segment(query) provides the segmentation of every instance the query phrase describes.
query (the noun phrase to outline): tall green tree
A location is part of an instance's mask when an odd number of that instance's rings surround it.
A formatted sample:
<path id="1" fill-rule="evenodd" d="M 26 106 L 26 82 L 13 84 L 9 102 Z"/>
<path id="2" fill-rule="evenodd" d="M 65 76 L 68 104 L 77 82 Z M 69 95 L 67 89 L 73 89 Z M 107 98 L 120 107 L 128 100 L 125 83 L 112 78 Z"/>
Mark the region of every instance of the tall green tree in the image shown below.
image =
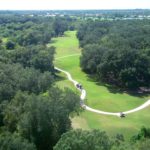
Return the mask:
<path id="1" fill-rule="evenodd" d="M 3 132 L 5 133 L 0 134 L 0 149 L 3 150 L 36 150 L 36 148 L 34 144 L 32 143 L 30 143 L 25 139 L 21 137 L 16 134 L 12 134 L 8 132 Z"/>
<path id="2" fill-rule="evenodd" d="M 4 112 L 4 121 L 5 125 L 9 131 L 13 132 L 16 131 L 23 137 L 27 139 L 31 142 L 35 144 L 38 150 L 43 150 L 41 149 L 47 150 L 52 149 L 52 148 L 56 143 L 62 134 L 71 129 L 71 126 L 70 115 L 75 112 L 75 113 L 79 113 L 80 109 L 80 98 L 72 92 L 69 90 L 61 91 L 60 89 L 56 88 L 52 88 L 49 92 L 47 96 L 38 96 L 33 94 L 29 95 L 26 93 L 19 92 L 12 101 L 6 108 Z"/>
<path id="3" fill-rule="evenodd" d="M 57 17 L 56 17 L 54 21 L 53 26 L 55 33 L 56 36 L 59 36 L 63 35 L 64 31 L 66 31 L 68 28 L 68 24 L 66 20 L 63 19 L 65 18 Z"/>
<path id="4" fill-rule="evenodd" d="M 54 150 L 78 150 L 76 149 L 85 150 L 110 150 L 112 146 L 112 143 L 108 136 L 107 136 L 105 132 L 102 132 L 98 130 L 91 131 L 73 130 L 71 131 L 66 133 L 62 135 L 61 139 L 59 141 L 54 148 Z"/>

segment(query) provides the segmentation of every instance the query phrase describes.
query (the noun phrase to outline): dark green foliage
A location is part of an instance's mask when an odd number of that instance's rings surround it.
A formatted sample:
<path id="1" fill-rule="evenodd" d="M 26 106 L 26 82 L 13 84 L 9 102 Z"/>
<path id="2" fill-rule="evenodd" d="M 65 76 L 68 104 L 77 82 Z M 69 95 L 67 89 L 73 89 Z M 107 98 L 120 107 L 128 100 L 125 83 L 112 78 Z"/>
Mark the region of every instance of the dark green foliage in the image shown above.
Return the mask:
<path id="1" fill-rule="evenodd" d="M 53 36 L 53 32 L 52 25 L 53 21 L 51 18 L 50 20 L 46 19 L 38 18 L 39 17 L 34 18 L 34 17 L 29 19 L 28 17 L 21 17 L 24 19 L 23 23 L 20 17 L 17 18 L 17 17 L 12 16 L 11 23 L 6 23 L 6 24 L 1 26 L 0 29 L 4 30 L 2 33 L 0 32 L 1 35 L 5 37 L 8 37 L 8 39 L 12 39 L 16 42 L 21 46 L 35 45 L 38 44 L 46 44 L 50 41 L 52 36 Z M 4 18 L 7 19 L 8 16 Z M 17 20 L 12 20 L 15 18 Z"/>
<path id="2" fill-rule="evenodd" d="M 112 142 L 106 134 L 105 132 L 102 132 L 98 130 L 91 131 L 73 130 L 65 134 L 63 134 L 61 138 L 54 148 L 54 150 L 92 150 L 110 150 L 113 144 L 112 143 Z"/>
<path id="3" fill-rule="evenodd" d="M 21 46 L 32 45 L 40 44 L 44 44 L 48 43 L 51 39 L 51 34 L 53 33 L 46 33 L 44 32 L 43 34 L 42 30 L 39 30 L 35 28 L 34 30 L 29 30 L 25 31 L 25 34 L 22 34 L 17 37 L 17 40 L 18 42 Z M 44 29 L 44 26 L 43 27 Z"/>
<path id="4" fill-rule="evenodd" d="M 84 131 L 80 130 L 72 130 L 62 135 L 61 139 L 58 142 L 54 147 L 54 150 L 92 150 L 90 149 L 95 150 L 136 150 L 137 146 L 133 145 L 129 145 L 132 143 L 124 141 L 124 139 L 122 135 L 117 135 L 116 137 L 110 138 L 106 133 L 99 130 Z"/>
<path id="5" fill-rule="evenodd" d="M 36 150 L 35 146 L 33 145 L 35 144 L 30 143 L 25 139 L 21 137 L 16 134 L 12 134 L 8 132 L 4 132 L 3 134 L 0 134 L 0 149 L 3 150 Z"/>
<path id="6" fill-rule="evenodd" d="M 150 82 L 150 77 L 149 79 L 150 73 L 150 69 L 149 71 L 150 65 L 150 56 L 148 56 L 146 51 L 138 52 L 140 51 L 134 50 L 129 49 L 127 50 L 118 51 L 116 50 L 110 50 L 105 53 L 101 62 L 98 66 L 97 68 L 97 72 L 102 80 L 107 81 L 110 83 L 114 83 L 120 86 L 125 87 L 131 88 L 135 88 L 143 86 L 148 87 Z"/>
<path id="7" fill-rule="evenodd" d="M 66 31 L 68 29 L 68 25 L 67 21 L 62 18 L 58 17 L 56 17 L 55 22 L 54 20 L 53 26 L 55 33 L 56 36 L 60 36 L 63 35 L 64 31 Z"/>
<path id="8" fill-rule="evenodd" d="M 0 42 L 0 149 L 13 150 L 29 149 L 48 150 L 54 146 L 62 134 L 71 128 L 71 122 L 69 117 L 75 113 L 79 113 L 80 109 L 80 101 L 79 97 L 69 90 L 65 89 L 64 92 L 57 88 L 51 88 L 55 77 L 54 66 L 53 62 L 54 58 L 55 48 L 47 46 L 53 36 L 63 35 L 64 31 L 68 29 L 68 22 L 72 22 L 72 18 L 58 18 L 60 19 L 49 17 L 41 17 L 35 16 L 31 17 L 27 16 L 9 14 L 4 16 L 0 14 L 0 36 L 2 40 Z M 6 134 L 4 133 L 5 130 L 12 133 Z M 31 144 L 28 142 L 35 143 L 36 148 Z M 56 23 L 57 26 L 52 26 Z"/>
<path id="9" fill-rule="evenodd" d="M 72 19 L 71 17 L 55 17 L 57 18 L 51 17 L 38 17 L 36 13 L 36 15 L 31 17 L 27 15 L 21 16 L 23 15 L 17 15 L 9 14 L 7 15 L 0 15 L 0 37 L 7 37 L 9 41 L 10 40 L 13 39 L 18 46 L 27 46 L 32 45 L 43 44 L 45 45 L 50 42 L 52 37 L 60 35 L 63 35 L 64 31 L 68 30 L 68 29 L 71 25 L 73 29 L 76 24 L 76 19 Z M 70 24 L 70 25 L 67 24 L 71 23 Z"/>
<path id="10" fill-rule="evenodd" d="M 1 38 L 0 39 L 0 44 L 4 43 L 3 42 Z"/>
<path id="11" fill-rule="evenodd" d="M 124 139 L 123 135 L 119 134 L 118 133 L 115 137 L 111 138 L 104 132 L 102 132 L 99 130 L 86 131 L 80 130 L 72 130 L 62 135 L 60 140 L 58 142 L 54 147 L 54 150 L 92 150 L 90 149 L 95 150 L 149 150 L 150 143 L 149 142 L 149 136 L 146 136 L 149 131 L 148 130 L 150 129 L 142 128 L 140 132 L 138 133 L 143 135 L 141 136 L 146 138 L 139 139 L 132 141 L 128 141 Z"/>
<path id="12" fill-rule="evenodd" d="M 10 54 L 12 55 L 11 57 L 13 62 L 15 63 L 19 63 L 23 65 L 25 67 L 35 67 L 33 68 L 38 69 L 42 72 L 47 71 L 53 72 L 52 73 L 54 72 L 54 68 L 53 64 L 55 49 L 54 47 L 50 47 L 48 48 L 44 46 L 40 45 L 38 45 L 33 47 L 31 46 L 24 48 L 17 49 L 14 53 Z"/>
<path id="13" fill-rule="evenodd" d="M 54 68 L 53 64 L 54 56 L 55 48 L 53 47 L 49 47 L 51 48 L 47 48 L 47 49 L 42 51 L 42 50 L 40 51 L 35 55 L 31 58 L 31 65 L 29 66 L 32 66 L 37 69 L 39 69 L 43 72 L 45 71 L 49 71 L 54 72 Z"/>
<path id="14" fill-rule="evenodd" d="M 91 74 L 95 73 L 96 71 L 97 73 L 97 67 L 101 61 L 103 55 L 106 50 L 107 52 L 107 49 L 99 46 L 100 45 L 94 44 L 88 44 L 90 45 L 86 45 L 83 50 L 82 53 L 82 55 L 80 59 L 80 64 L 83 70 Z"/>
<path id="15" fill-rule="evenodd" d="M 109 30 L 109 28 L 111 24 L 111 23 L 105 21 L 101 22 L 103 21 L 97 21 L 93 22 L 92 20 L 88 20 L 88 21 L 81 25 L 78 31 L 77 36 L 80 42 L 80 46 L 83 47 L 88 44 L 97 44 L 103 36 L 107 34 Z"/>
<path id="16" fill-rule="evenodd" d="M 150 144 L 150 128 L 148 128 L 142 127 L 140 131 L 135 135 L 131 138 L 131 142 L 129 142 L 133 145 L 135 145 L 135 148 L 139 150 L 149 150 Z"/>
<path id="17" fill-rule="evenodd" d="M 0 87 L 0 102 L 4 100 L 10 100 L 15 94 L 18 90 L 27 91 L 31 93 L 32 92 L 37 94 L 41 92 L 45 92 L 51 85 L 53 81 L 53 77 L 52 76 L 49 72 L 41 73 L 39 71 L 32 68 L 26 68 L 24 69 L 21 65 L 17 64 L 8 64 L 0 63 L 0 80 L 1 78 Z"/>
<path id="18" fill-rule="evenodd" d="M 51 88 L 47 96 L 37 96 L 33 94 L 29 95 L 26 93 L 19 92 L 14 98 L 11 102 L 6 108 L 4 112 L 4 122 L 9 131 L 13 132 L 16 131 L 22 136 L 32 142 L 36 145 L 37 149 L 42 150 L 47 150 L 52 148 L 54 144 L 56 144 L 62 133 L 66 132 L 67 131 L 71 128 L 71 124 L 69 116 L 71 112 L 76 112 L 76 113 L 80 111 L 80 105 L 79 101 L 80 101 L 79 97 L 69 90 L 61 91 L 60 89 L 56 88 Z"/>
<path id="19" fill-rule="evenodd" d="M 142 127 L 138 134 L 132 137 L 132 140 L 133 142 L 144 139 L 145 138 L 146 138 L 150 139 L 150 128 L 148 128 Z"/>
<path id="20" fill-rule="evenodd" d="M 77 35 L 80 41 L 80 44 L 83 48 L 82 55 L 80 63 L 82 68 L 85 72 L 95 74 L 98 78 L 98 80 L 113 84 L 123 88 L 136 89 L 143 87 L 148 88 L 150 87 L 150 45 L 148 41 L 150 40 L 149 36 L 150 34 L 150 20 L 138 21 L 133 20 L 133 21 L 104 22 L 98 21 L 92 21 L 88 22 L 82 26 L 79 30 Z"/>

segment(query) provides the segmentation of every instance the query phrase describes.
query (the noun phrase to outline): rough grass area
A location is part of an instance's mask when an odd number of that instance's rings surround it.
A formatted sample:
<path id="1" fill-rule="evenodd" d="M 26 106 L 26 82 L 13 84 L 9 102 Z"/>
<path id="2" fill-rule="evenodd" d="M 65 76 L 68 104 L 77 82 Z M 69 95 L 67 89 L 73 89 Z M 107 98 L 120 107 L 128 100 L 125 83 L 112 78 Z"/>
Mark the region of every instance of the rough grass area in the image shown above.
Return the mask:
<path id="1" fill-rule="evenodd" d="M 72 74 L 73 78 L 80 82 L 87 91 L 87 97 L 86 104 L 93 108 L 105 111 L 117 112 L 124 111 L 135 108 L 145 102 L 149 97 L 147 96 L 133 96 L 123 92 L 120 92 L 103 84 L 97 83 L 91 78 L 82 71 L 79 65 L 79 60 L 80 56 L 72 56 L 70 57 L 66 57 L 61 59 L 55 60 L 55 65 L 58 67 L 70 72 Z M 135 113 L 129 115 L 125 118 L 121 119 L 113 116 L 107 116 L 85 111 L 78 116 L 74 117 L 72 120 L 72 124 L 73 128 L 92 129 L 98 129 L 105 130 L 111 135 L 118 133 L 123 133 L 127 137 L 132 135 L 143 126 L 150 127 L 150 107 Z M 68 55 L 79 53 L 82 51 L 79 47 L 79 43 L 76 37 L 76 31 L 67 31 L 63 37 L 54 38 L 52 43 L 47 46 L 52 46 L 52 45 L 56 47 L 56 53 L 55 58 L 62 57 Z M 72 83 L 69 82 L 62 73 L 59 73 L 60 79 L 56 84 L 62 88 L 68 87 L 77 92 Z"/>

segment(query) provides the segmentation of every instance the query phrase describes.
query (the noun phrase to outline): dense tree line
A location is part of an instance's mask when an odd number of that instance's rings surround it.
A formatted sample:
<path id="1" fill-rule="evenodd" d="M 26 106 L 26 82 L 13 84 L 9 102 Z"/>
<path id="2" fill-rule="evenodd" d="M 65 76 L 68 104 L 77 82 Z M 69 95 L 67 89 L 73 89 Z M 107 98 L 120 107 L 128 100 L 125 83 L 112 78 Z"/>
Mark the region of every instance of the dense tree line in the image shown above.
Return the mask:
<path id="1" fill-rule="evenodd" d="M 11 58 L 12 62 L 16 63 L 20 63 L 21 64 L 25 67 L 34 67 L 35 69 L 39 69 L 41 72 L 48 71 L 54 72 L 54 68 L 53 64 L 55 49 L 54 47 L 47 48 L 46 46 L 38 45 L 34 46 L 33 48 L 33 46 L 29 46 L 25 48 L 20 48 L 15 50 L 15 52 L 11 52 L 11 54 L 9 54 Z"/>
<path id="2" fill-rule="evenodd" d="M 59 90 L 61 89 L 55 88 L 51 88 L 48 92 L 46 96 L 42 95 L 29 94 L 26 92 L 18 92 L 9 104 L 4 104 L 2 112 L 3 116 L 3 122 L 5 127 L 9 132 L 13 133 L 17 133 L 22 137 L 26 139 L 31 143 L 35 144 L 37 149 L 41 150 L 44 149 L 52 149 L 53 145 L 57 142 L 61 135 L 63 133 L 67 131 L 71 128 L 71 124 L 70 119 L 69 117 L 70 113 L 77 112 L 79 111 L 79 100 L 78 96 L 74 94 L 74 93 L 67 89 L 64 91 Z"/>
<path id="3" fill-rule="evenodd" d="M 13 98 L 17 91 L 21 90 L 22 91 L 27 91 L 30 93 L 34 93 L 38 94 L 42 92 L 42 93 L 47 91 L 46 90 L 52 85 L 54 79 L 50 72 L 46 72 L 42 73 L 40 71 L 33 68 L 24 68 L 19 64 L 8 64 L 0 63 L 0 76 L 1 80 L 0 85 L 0 102 L 4 100 L 10 100 Z"/>
<path id="4" fill-rule="evenodd" d="M 83 70 L 90 74 L 95 74 L 98 80 L 113 84 L 123 88 L 136 89 L 142 87 L 149 88 L 150 84 L 150 42 L 149 44 L 150 39 L 149 35 L 150 35 L 150 20 L 145 20 L 139 21 L 141 20 L 121 21 L 93 21 L 89 20 L 81 26 L 77 34 L 77 36 L 80 42 L 80 46 L 83 48 L 82 55 L 80 63 Z"/>
<path id="5" fill-rule="evenodd" d="M 8 132 L 3 132 L 5 133 L 0 134 L 0 149 L 3 150 L 36 150 L 35 145 L 31 143 L 30 143 L 25 139 L 21 137 L 16 134 L 12 134 Z"/>
<path id="6" fill-rule="evenodd" d="M 0 15 L 0 38 L 3 37 L 7 38 L 8 43 L 6 44 L 8 49 L 12 49 L 14 48 L 14 44 L 22 46 L 34 45 L 39 44 L 46 44 L 51 41 L 51 38 L 58 35 L 62 36 L 65 31 L 68 30 L 73 30 L 78 27 L 78 22 L 76 18 L 68 17 L 70 16 L 60 17 L 46 17 L 38 16 L 18 15 L 8 14 L 10 15 L 6 15 L 2 14 L 4 15 Z"/>
<path id="7" fill-rule="evenodd" d="M 3 150 L 22 150 L 51 150 L 63 133 L 64 133 L 71 129 L 71 124 L 70 115 L 80 112 L 80 100 L 78 96 L 68 89 L 61 90 L 55 86 L 55 82 L 56 78 L 53 61 L 54 61 L 55 47 L 48 47 L 47 45 L 51 40 L 52 37 L 63 35 L 64 31 L 69 29 L 67 18 L 47 18 L 34 16 L 34 17 L 10 14 L 8 15 L 0 15 L 0 149 Z M 54 25 L 58 24 L 58 26 Z"/>
<path id="8" fill-rule="evenodd" d="M 78 130 L 72 130 L 68 132 L 63 134 L 61 138 L 58 142 L 54 148 L 54 150 L 78 150 L 76 149 L 85 150 L 127 150 L 148 150 L 150 145 L 150 130 L 145 128 L 142 128 L 140 132 L 136 135 L 133 137 L 132 137 L 130 141 L 125 140 L 123 136 L 124 135 L 118 134 L 114 137 L 111 137 L 106 134 L 107 133 L 99 130 L 88 131 Z"/>

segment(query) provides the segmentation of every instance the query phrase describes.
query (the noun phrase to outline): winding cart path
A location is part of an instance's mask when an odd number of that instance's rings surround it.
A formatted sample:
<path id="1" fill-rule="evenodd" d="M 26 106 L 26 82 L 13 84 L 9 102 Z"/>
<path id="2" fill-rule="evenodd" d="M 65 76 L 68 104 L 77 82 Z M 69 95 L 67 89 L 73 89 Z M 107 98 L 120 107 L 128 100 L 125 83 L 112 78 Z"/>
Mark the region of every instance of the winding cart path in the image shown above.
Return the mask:
<path id="1" fill-rule="evenodd" d="M 71 81 L 74 85 L 81 93 L 80 97 L 81 101 L 81 106 L 86 110 L 100 114 L 109 115 L 117 116 L 120 117 L 121 115 L 121 113 L 124 114 L 128 114 L 136 112 L 141 110 L 149 106 L 150 104 L 150 100 L 148 100 L 143 104 L 138 107 L 128 111 L 123 112 L 118 112 L 115 113 L 111 112 L 107 112 L 95 109 L 92 108 L 86 105 L 85 105 L 84 101 L 86 97 L 86 91 L 85 89 L 81 89 L 78 87 L 77 86 L 78 83 L 79 85 L 78 81 L 74 80 L 69 72 L 66 71 L 57 67 L 55 67 L 56 70 L 64 73 L 64 75 L 65 73 L 69 81 Z M 56 60 L 58 59 L 74 56 L 79 55 L 81 54 L 71 54 L 73 55 L 69 55 L 56 58 Z"/>

